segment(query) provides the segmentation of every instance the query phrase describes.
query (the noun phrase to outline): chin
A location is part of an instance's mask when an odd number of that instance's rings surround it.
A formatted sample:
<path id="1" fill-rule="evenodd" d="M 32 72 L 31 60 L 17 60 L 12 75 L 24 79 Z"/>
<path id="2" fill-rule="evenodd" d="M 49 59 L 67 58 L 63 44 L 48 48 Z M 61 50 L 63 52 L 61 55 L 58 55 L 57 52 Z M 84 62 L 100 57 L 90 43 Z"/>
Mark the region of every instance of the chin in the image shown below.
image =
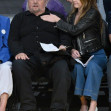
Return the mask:
<path id="1" fill-rule="evenodd" d="M 74 5 L 74 8 L 79 8 L 79 6 L 78 5 Z"/>

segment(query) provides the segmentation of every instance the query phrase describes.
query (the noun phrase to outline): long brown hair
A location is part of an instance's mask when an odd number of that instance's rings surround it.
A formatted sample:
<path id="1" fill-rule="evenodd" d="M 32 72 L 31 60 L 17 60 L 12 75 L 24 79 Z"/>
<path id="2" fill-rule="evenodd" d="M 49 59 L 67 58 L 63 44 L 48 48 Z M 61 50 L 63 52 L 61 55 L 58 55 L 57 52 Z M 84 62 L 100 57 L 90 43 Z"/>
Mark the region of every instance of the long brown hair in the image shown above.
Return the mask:
<path id="1" fill-rule="evenodd" d="M 81 6 L 82 12 L 77 22 L 79 22 L 80 19 L 85 15 L 88 10 L 92 7 L 96 9 L 100 15 L 101 19 L 100 24 L 102 23 L 102 18 L 97 6 L 96 0 L 80 0 L 81 4 L 82 2 L 82 8 Z M 74 8 L 73 3 L 72 1 L 72 10 L 69 15 L 69 19 L 72 15 L 72 14 L 78 10 L 77 8 Z"/>

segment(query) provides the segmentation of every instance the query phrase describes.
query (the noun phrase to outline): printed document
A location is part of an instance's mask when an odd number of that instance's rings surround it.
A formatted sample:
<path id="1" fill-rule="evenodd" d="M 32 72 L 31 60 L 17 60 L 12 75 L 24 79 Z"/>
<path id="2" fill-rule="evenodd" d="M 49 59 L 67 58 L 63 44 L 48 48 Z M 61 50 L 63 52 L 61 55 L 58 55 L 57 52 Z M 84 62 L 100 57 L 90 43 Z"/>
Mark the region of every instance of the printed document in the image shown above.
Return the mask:
<path id="1" fill-rule="evenodd" d="M 55 52 L 60 50 L 60 49 L 56 47 L 56 46 L 51 43 L 50 44 L 40 43 L 41 46 L 44 51 L 49 52 Z"/>
<path id="2" fill-rule="evenodd" d="M 89 62 L 94 56 L 93 54 L 91 57 L 90 55 L 90 58 L 85 62 L 87 63 L 83 63 L 80 59 L 76 59 L 75 58 L 76 62 L 80 63 L 83 67 L 86 67 Z"/>

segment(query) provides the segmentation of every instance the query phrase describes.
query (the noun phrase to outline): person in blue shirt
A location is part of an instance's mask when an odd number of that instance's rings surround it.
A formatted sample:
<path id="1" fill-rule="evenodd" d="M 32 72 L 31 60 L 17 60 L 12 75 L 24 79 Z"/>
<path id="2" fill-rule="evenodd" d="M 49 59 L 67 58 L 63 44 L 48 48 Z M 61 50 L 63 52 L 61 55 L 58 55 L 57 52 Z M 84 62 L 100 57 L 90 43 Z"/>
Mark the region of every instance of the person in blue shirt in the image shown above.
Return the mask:
<path id="1" fill-rule="evenodd" d="M 10 26 L 10 22 L 9 18 L 2 16 L 0 16 L 0 111 L 5 111 L 6 109 L 7 99 L 8 101 L 9 96 L 11 96 L 12 92 L 13 85 L 12 80 L 11 68 L 12 64 L 10 60 L 10 54 L 7 42 L 8 41 L 8 37 Z"/>

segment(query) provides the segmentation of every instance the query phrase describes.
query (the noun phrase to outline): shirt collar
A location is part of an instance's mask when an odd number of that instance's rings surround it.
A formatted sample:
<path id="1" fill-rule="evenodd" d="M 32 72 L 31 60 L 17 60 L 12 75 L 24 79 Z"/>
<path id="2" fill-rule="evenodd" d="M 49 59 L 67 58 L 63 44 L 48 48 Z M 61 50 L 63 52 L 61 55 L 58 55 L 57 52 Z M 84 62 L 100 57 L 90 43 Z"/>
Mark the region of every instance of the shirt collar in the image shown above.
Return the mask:
<path id="1" fill-rule="evenodd" d="M 47 8 L 45 8 L 45 12 L 39 15 L 40 16 L 45 15 L 49 15 L 50 13 L 49 9 Z M 26 10 L 26 15 L 28 16 L 32 15 L 36 15 L 32 13 L 28 10 L 27 12 Z"/>

